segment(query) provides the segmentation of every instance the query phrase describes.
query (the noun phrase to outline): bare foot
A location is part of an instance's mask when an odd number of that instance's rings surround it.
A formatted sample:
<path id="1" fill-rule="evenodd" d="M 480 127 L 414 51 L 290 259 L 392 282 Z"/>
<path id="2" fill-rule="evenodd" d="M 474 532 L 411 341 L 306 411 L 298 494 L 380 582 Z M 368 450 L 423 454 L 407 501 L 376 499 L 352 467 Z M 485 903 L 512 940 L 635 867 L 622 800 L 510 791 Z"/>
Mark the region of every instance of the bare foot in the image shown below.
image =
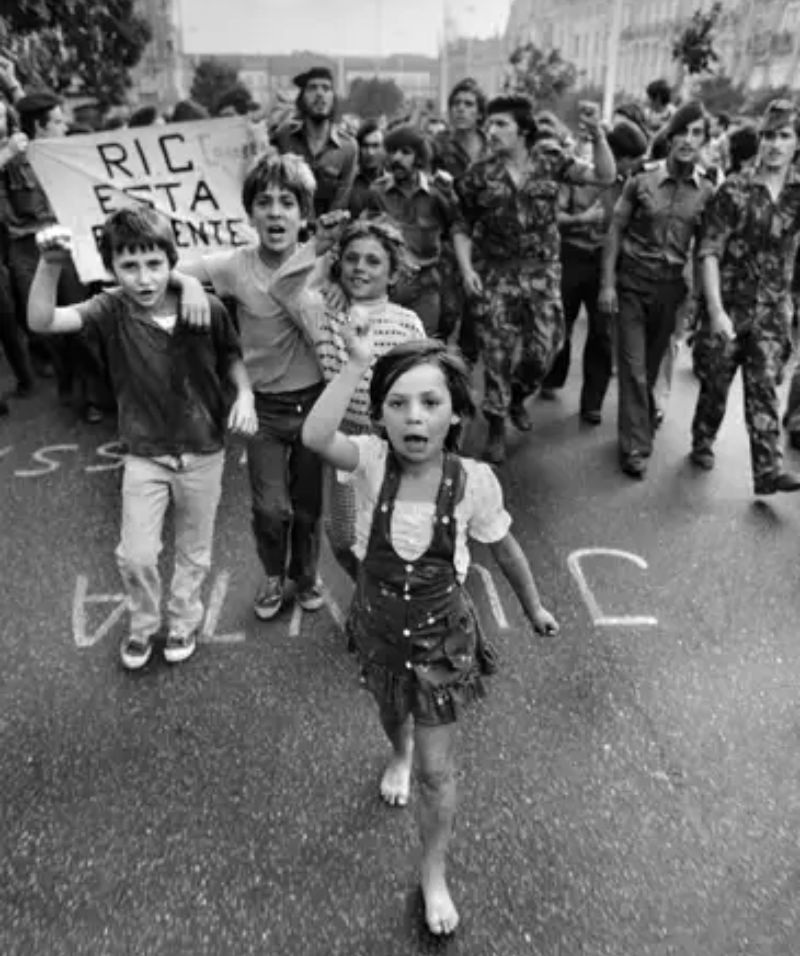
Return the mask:
<path id="1" fill-rule="evenodd" d="M 443 868 L 427 868 L 423 866 L 422 871 L 421 888 L 425 904 L 425 917 L 429 931 L 433 934 L 439 936 L 453 934 L 459 922 L 459 916 L 449 892 L 446 881 Z"/>
<path id="2" fill-rule="evenodd" d="M 394 753 L 385 770 L 380 785 L 380 793 L 383 800 L 391 806 L 403 807 L 408 804 L 410 792 L 410 782 L 412 761 L 411 756 L 399 756 Z"/>

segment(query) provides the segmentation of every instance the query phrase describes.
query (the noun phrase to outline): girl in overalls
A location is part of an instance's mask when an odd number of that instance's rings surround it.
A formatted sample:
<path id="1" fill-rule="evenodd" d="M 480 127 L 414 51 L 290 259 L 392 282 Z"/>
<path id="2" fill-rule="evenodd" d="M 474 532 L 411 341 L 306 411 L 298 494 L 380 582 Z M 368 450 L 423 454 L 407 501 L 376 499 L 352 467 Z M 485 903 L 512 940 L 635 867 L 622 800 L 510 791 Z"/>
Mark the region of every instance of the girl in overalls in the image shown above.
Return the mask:
<path id="1" fill-rule="evenodd" d="M 420 881 L 428 929 L 437 936 L 452 933 L 459 919 L 446 882 L 445 863 L 455 812 L 455 723 L 463 707 L 485 693 L 477 652 L 478 622 L 463 587 L 469 563 L 468 536 L 489 546 L 537 633 L 555 634 L 559 626 L 542 604 L 527 560 L 512 534 L 499 483 L 489 466 L 455 454 L 462 420 L 474 412 L 466 367 L 441 341 L 423 340 L 399 345 L 374 362 L 370 393 L 372 417 L 384 435 L 348 436 L 337 429 L 360 380 L 373 363 L 372 334 L 369 323 L 352 323 L 348 340 L 349 361 L 316 402 L 303 425 L 303 441 L 353 482 L 357 506 L 355 553 L 360 560 L 359 576 L 347 626 L 393 752 L 380 784 L 381 797 L 391 805 L 404 806 L 409 798 L 412 757 L 417 754 L 422 850 Z"/>

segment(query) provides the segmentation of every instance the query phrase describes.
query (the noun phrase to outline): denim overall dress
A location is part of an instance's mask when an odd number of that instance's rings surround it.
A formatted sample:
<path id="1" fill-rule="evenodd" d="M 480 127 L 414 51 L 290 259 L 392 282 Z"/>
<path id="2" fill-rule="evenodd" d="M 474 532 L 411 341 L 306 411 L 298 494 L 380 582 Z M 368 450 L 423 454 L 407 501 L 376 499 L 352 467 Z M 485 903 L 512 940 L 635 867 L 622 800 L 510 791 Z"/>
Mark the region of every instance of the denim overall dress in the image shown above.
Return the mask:
<path id="1" fill-rule="evenodd" d="M 399 723 L 411 714 L 417 723 L 429 725 L 447 724 L 455 721 L 462 706 L 486 695 L 477 653 L 480 640 L 479 625 L 472 603 L 457 578 L 454 563 L 456 533 L 455 508 L 463 493 L 466 476 L 459 457 L 445 452 L 442 478 L 436 500 L 432 539 L 424 554 L 410 562 L 399 557 L 391 542 L 391 520 L 401 475 L 394 454 L 388 449 L 384 478 L 373 515 L 370 535 L 347 622 L 348 635 L 360 661 L 367 686 L 379 704 L 383 717 Z"/>

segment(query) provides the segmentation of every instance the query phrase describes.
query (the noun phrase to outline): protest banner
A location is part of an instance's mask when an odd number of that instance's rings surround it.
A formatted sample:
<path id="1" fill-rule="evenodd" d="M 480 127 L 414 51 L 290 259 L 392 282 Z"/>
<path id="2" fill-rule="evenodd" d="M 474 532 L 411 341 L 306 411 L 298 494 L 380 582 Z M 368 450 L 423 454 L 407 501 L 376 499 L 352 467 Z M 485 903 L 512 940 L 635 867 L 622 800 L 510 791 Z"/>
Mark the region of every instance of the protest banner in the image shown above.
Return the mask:
<path id="1" fill-rule="evenodd" d="M 163 212 L 171 222 L 180 258 L 188 263 L 207 253 L 246 244 L 256 239 L 240 201 L 243 178 L 264 145 L 257 128 L 244 116 L 111 131 L 31 142 L 28 152 L 31 164 L 47 194 L 59 222 L 74 232 L 74 260 L 83 282 L 108 279 L 96 246 L 106 215 L 124 206 L 143 202 Z"/>

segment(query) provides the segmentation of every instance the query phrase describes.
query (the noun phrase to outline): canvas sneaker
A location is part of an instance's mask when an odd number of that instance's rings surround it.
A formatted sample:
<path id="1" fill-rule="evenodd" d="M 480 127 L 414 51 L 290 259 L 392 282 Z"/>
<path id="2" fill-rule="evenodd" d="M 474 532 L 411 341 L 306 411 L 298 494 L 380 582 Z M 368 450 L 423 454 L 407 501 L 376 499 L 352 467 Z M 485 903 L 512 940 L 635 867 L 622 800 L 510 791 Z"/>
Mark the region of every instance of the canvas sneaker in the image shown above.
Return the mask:
<path id="1" fill-rule="evenodd" d="M 197 641 L 197 632 L 193 631 L 188 634 L 176 634 L 170 633 L 167 638 L 164 648 L 164 658 L 169 663 L 180 663 L 190 658 L 196 649 Z"/>
<path id="2" fill-rule="evenodd" d="M 267 576 L 265 583 L 257 595 L 254 604 L 254 613 L 259 620 L 266 621 L 276 616 L 282 607 L 284 595 L 283 579 L 279 576 Z"/>
<path id="3" fill-rule="evenodd" d="M 309 612 L 317 611 L 323 606 L 325 598 L 319 582 L 313 581 L 308 585 L 298 589 L 296 596 L 296 600 L 302 609 Z"/>
<path id="4" fill-rule="evenodd" d="M 147 636 L 143 638 L 137 635 L 128 634 L 123 639 L 120 646 L 120 658 L 124 667 L 129 670 L 137 670 L 142 668 L 149 662 L 153 649 L 153 636 Z"/>

